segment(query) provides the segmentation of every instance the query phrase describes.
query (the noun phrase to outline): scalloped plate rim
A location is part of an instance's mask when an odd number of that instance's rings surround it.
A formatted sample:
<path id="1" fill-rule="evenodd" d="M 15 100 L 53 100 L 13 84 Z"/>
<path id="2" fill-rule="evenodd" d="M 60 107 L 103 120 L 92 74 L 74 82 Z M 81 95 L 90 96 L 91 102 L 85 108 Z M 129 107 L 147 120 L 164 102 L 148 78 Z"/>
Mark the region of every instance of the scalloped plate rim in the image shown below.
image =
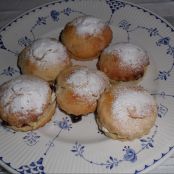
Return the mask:
<path id="1" fill-rule="evenodd" d="M 37 6 L 22 13 L 12 20 L 0 28 L 0 33 L 5 32 L 4 29 L 6 30 L 6 29 L 11 26 L 8 25 L 13 24 L 18 21 L 22 17 L 26 15 L 30 15 L 31 14 L 33 10 L 38 10 L 40 8 L 46 7 L 47 5 L 50 6 L 54 3 L 58 3 L 66 1 L 64 0 L 56 0 L 54 1 L 53 1 Z M 152 170 L 158 166 L 162 163 L 174 153 L 174 145 L 171 150 L 166 153 L 159 161 L 157 158 L 157 162 L 153 163 L 154 164 L 149 164 L 147 168 L 146 169 L 145 166 L 142 170 L 143 174 L 145 172 L 150 172 L 148 171 Z M 168 21 L 152 11 L 139 5 L 135 4 L 131 2 L 122 0 L 117 0 L 128 4 L 134 5 L 132 6 L 137 7 L 143 9 L 147 12 L 152 14 L 153 15 L 158 17 L 159 18 L 155 20 L 160 20 L 161 22 L 166 24 L 166 27 L 168 27 L 173 30 L 174 30 L 174 26 L 168 22 Z M 8 171 L 11 172 L 16 173 L 16 171 L 12 168 L 10 167 L 6 164 L 4 162 L 0 161 L 0 165 Z M 69 0 L 72 1 L 82 1 L 84 0 Z M 89 1 L 90 0 L 86 0 L 84 1 Z M 144 167 L 145 165 L 146 165 L 145 163 Z M 27 14 L 28 13 L 30 14 Z"/>

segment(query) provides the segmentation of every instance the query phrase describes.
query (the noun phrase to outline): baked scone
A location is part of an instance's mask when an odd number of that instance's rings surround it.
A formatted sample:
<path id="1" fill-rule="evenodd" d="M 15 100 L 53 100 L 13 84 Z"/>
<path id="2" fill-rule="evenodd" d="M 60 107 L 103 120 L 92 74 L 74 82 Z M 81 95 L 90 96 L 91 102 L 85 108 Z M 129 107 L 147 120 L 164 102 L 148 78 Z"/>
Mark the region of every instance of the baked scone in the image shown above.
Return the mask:
<path id="1" fill-rule="evenodd" d="M 96 110 L 97 102 L 102 92 L 109 86 L 109 82 L 108 78 L 103 72 L 97 71 L 92 71 L 87 68 L 87 67 L 76 65 L 74 65 L 74 66 L 66 68 L 61 72 L 57 79 L 57 89 L 56 93 L 58 106 L 64 111 L 69 114 L 71 114 L 75 116 L 79 116 L 86 115 L 95 111 Z"/>
<path id="2" fill-rule="evenodd" d="M 0 118 L 4 121 L 13 129 L 19 131 L 28 131 L 36 129 L 43 126 L 49 121 L 50 121 L 55 111 L 56 106 L 56 102 L 55 93 L 52 92 L 49 86 L 48 82 L 45 81 L 35 76 L 27 75 L 22 75 L 20 76 L 15 78 L 7 82 L 6 82 L 0 86 Z"/>
<path id="3" fill-rule="evenodd" d="M 117 43 L 107 47 L 102 53 L 98 62 L 98 66 L 100 70 L 104 72 L 111 80 L 118 81 L 130 81 L 137 80 L 143 76 L 147 67 L 149 64 L 149 58 L 146 51 L 145 51 L 141 48 L 140 47 L 130 43 Z"/>
<path id="4" fill-rule="evenodd" d="M 112 31 L 110 27 L 99 19 L 91 16 L 80 16 L 71 21 L 71 22 L 67 23 L 61 34 L 61 40 L 73 56 L 74 59 L 81 60 L 90 60 L 96 58 L 97 58 L 103 49 L 108 46 L 112 39 Z"/>
<path id="5" fill-rule="evenodd" d="M 157 106 L 154 98 L 143 88 L 139 86 L 118 85 L 114 85 L 108 90 L 104 92 L 98 102 L 97 113 L 96 119 L 100 130 L 104 132 L 105 135 L 114 139 L 118 139 L 123 141 L 126 140 L 132 140 L 140 137 L 147 134 L 150 130 L 154 124 L 156 119 L 157 113 Z"/>
<path id="6" fill-rule="evenodd" d="M 70 65 L 71 63 L 68 53 L 66 49 L 63 45 L 63 44 L 59 42 L 55 39 L 49 38 L 44 38 L 33 41 L 33 43 L 29 46 L 28 46 L 22 50 L 18 57 L 18 65 L 20 68 L 23 74 L 35 75 L 47 81 L 54 81 L 61 70 L 63 70 L 65 67 Z"/>

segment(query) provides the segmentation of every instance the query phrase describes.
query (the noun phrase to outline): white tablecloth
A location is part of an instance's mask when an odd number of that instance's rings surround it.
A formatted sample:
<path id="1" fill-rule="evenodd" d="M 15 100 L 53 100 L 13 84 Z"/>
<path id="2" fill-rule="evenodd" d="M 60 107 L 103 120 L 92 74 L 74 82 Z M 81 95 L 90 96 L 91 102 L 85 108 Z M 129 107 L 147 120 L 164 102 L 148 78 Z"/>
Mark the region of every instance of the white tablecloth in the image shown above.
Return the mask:
<path id="1" fill-rule="evenodd" d="M 6 24 L 19 15 L 27 10 L 28 10 L 44 3 L 50 2 L 50 0 L 0 0 L 0 27 L 1 27 Z M 131 2 L 136 3 L 147 8 L 163 17 L 169 21 L 170 23 L 174 25 L 174 1 L 172 0 L 128 0 Z M 165 174 L 170 173 L 174 173 L 174 155 L 171 156 L 171 157 L 164 162 L 159 166 L 149 173 L 155 173 L 153 174 L 161 173 Z M 0 174 L 4 173 L 8 173 L 0 167 Z"/>

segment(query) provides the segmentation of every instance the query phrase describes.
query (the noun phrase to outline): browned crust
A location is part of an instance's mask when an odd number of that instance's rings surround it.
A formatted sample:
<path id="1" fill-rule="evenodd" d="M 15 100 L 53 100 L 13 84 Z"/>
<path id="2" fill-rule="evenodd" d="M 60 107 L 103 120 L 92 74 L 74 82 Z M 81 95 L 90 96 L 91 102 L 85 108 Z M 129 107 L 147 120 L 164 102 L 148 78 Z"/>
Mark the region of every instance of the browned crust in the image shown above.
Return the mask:
<path id="1" fill-rule="evenodd" d="M 24 48 L 19 55 L 18 58 L 17 64 L 20 68 L 22 73 L 25 74 L 34 75 L 39 77 L 47 81 L 51 81 L 55 80 L 59 73 L 66 67 L 70 65 L 71 65 L 71 61 L 68 55 L 64 62 L 52 65 L 45 68 L 42 67 L 38 65 L 31 61 L 30 57 L 29 59 L 27 52 L 28 53 L 30 49 L 30 46 L 29 46 L 25 48 Z"/>
<path id="2" fill-rule="evenodd" d="M 111 80 L 120 81 L 131 81 L 140 79 L 144 74 L 147 66 L 149 65 L 149 61 L 145 62 L 144 64 L 142 61 L 142 65 L 139 67 L 135 69 L 130 66 L 122 66 L 122 63 L 118 55 L 114 54 L 112 54 L 102 53 L 98 62 L 98 68 L 106 74 Z"/>
<path id="3" fill-rule="evenodd" d="M 89 101 L 84 97 L 74 94 L 72 87 L 66 83 L 66 79 L 69 77 L 72 72 L 81 67 L 82 66 L 76 66 L 68 67 L 61 72 L 57 79 L 57 89 L 56 93 L 58 106 L 67 113 L 70 114 L 78 116 L 79 115 L 86 115 L 90 113 L 95 111 L 97 105 L 97 101 Z"/>
<path id="4" fill-rule="evenodd" d="M 136 138 L 142 137 L 144 135 L 148 134 L 150 130 L 154 124 L 156 120 L 157 112 L 157 107 L 152 106 L 151 109 L 151 115 L 143 118 L 136 118 L 130 117 L 127 122 L 127 124 L 126 126 L 120 123 L 119 120 L 112 116 L 112 104 L 114 100 L 114 96 L 113 91 L 115 87 L 115 86 L 104 92 L 98 102 L 97 113 L 97 117 L 96 117 L 99 128 L 100 129 L 105 133 L 105 135 L 110 137 L 110 138 L 122 140 L 123 141 L 128 140 L 132 140 Z M 139 129 L 134 129 L 135 124 L 136 125 L 138 125 Z M 108 131 L 109 132 L 102 130 L 102 127 L 106 128 Z M 138 87 L 135 87 L 136 90 L 139 90 Z"/>
<path id="5" fill-rule="evenodd" d="M 72 54 L 74 59 L 81 60 L 91 60 L 97 58 L 103 49 L 108 46 L 112 39 L 112 31 L 109 26 L 105 26 L 103 30 L 101 32 L 94 36 L 95 35 L 79 35 L 77 34 L 75 26 L 74 26 L 69 23 L 65 26 L 65 27 L 61 34 L 61 40 L 63 43 L 71 53 Z"/>
<path id="6" fill-rule="evenodd" d="M 9 126 L 13 129 L 17 131 L 22 131 L 24 132 L 34 130 L 44 126 L 46 124 L 51 120 L 55 112 L 56 106 L 56 102 L 52 102 L 54 103 L 49 104 L 47 108 L 44 110 L 43 114 L 38 117 L 37 121 L 35 121 L 28 123 L 28 125 L 20 127 L 14 126 Z"/>
<path id="7" fill-rule="evenodd" d="M 33 110 L 24 115 L 23 113 L 19 112 L 15 112 L 15 114 L 12 110 L 6 111 L 5 111 L 3 103 L 0 102 L 0 116 L 1 120 L 5 121 L 12 129 L 19 131 L 27 131 L 36 129 L 46 124 L 52 117 L 55 111 L 56 106 L 55 93 L 54 95 L 49 87 L 47 98 L 43 107 L 43 109 L 41 113 L 35 113 L 35 111 Z M 1 92 L 3 92 L 5 90 L 2 85 L 0 88 Z M 12 100 L 11 102 L 10 100 L 8 104 L 11 105 Z M 7 81 L 6 83 L 8 83 Z M 24 93 L 23 95 L 25 95 Z"/>

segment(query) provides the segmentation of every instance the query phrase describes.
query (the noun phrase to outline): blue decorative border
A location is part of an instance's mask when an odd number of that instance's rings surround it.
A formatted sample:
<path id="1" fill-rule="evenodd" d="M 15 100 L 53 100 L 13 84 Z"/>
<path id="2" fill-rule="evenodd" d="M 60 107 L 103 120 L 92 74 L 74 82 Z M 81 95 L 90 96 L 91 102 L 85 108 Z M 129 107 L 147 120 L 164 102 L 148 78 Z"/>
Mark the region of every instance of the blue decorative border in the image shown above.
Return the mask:
<path id="1" fill-rule="evenodd" d="M 168 151 L 164 153 L 161 153 L 161 155 L 158 159 L 154 159 L 152 163 L 150 164 L 144 165 L 144 168 L 140 170 L 135 170 L 134 174 L 139 174 L 144 171 L 148 168 L 152 166 L 162 159 L 163 158 L 170 152 L 174 149 L 174 146 L 170 146 Z"/>
<path id="2" fill-rule="evenodd" d="M 28 168 L 27 167 L 25 166 L 21 166 L 18 171 L 17 169 L 16 169 L 11 166 L 11 163 L 7 162 L 2 158 L 4 157 L 0 157 L 0 161 L 5 165 L 6 165 L 10 168 L 16 172 L 23 174 L 24 172 L 24 168 L 28 170 L 27 171 L 25 170 L 26 174 L 31 174 L 32 169 L 35 168 L 34 172 L 38 172 L 42 174 L 45 174 L 43 164 L 43 160 L 42 156 L 37 162 L 36 160 L 36 165 L 33 161 Z M 170 152 L 174 149 L 174 146 L 171 146 L 167 152 L 163 153 L 161 153 L 161 155 L 158 159 L 154 159 L 152 163 L 147 165 L 144 165 L 143 169 L 139 170 L 135 170 L 134 173 L 135 174 L 141 174 L 139 173 L 143 172 L 150 167 L 154 165 L 158 162 L 163 158 Z M 109 157 L 109 160 L 106 161 L 106 164 L 102 164 L 102 163 L 99 165 L 103 165 L 107 167 L 107 168 L 111 168 L 116 166 L 118 165 L 118 161 L 115 158 Z M 92 164 L 94 162 L 88 161 Z"/>
<path id="3" fill-rule="evenodd" d="M 130 34 L 135 31 L 139 30 L 143 30 L 147 32 L 150 37 L 154 37 L 158 40 L 154 43 L 159 47 L 162 46 L 166 46 L 166 54 L 171 56 L 173 60 L 173 61 L 170 68 L 167 70 L 160 71 L 159 70 L 158 75 L 155 80 L 167 80 L 171 75 L 171 73 L 174 67 L 174 45 L 173 47 L 170 43 L 171 38 L 170 37 L 166 37 L 162 36 L 156 27 L 154 28 L 150 27 L 150 28 L 142 26 L 133 26 L 135 27 L 131 28 L 131 23 L 124 19 L 125 20 L 120 21 L 119 23 L 119 27 L 127 32 L 127 40 L 129 43 L 130 39 Z"/>
<path id="4" fill-rule="evenodd" d="M 129 2 L 113 0 L 98 0 L 101 1 L 105 1 L 110 7 L 111 11 L 111 15 L 113 15 L 117 9 L 121 7 L 125 7 L 125 5 L 127 5 L 131 7 L 138 8 L 136 9 L 141 10 L 146 13 L 147 13 L 151 16 L 155 17 L 155 19 L 160 20 L 160 22 L 165 24 L 167 28 L 170 28 L 172 33 L 173 31 L 174 33 L 174 29 L 167 21 L 156 14 L 152 12 L 151 12 L 148 10 L 135 4 L 129 3 Z M 6 31 L 7 28 L 12 26 L 12 24 L 17 22 L 18 20 L 24 18 L 22 17 L 27 16 L 31 14 L 32 13 L 36 12 L 36 10 L 40 10 L 44 8 L 45 7 L 53 6 L 57 4 L 60 4 L 64 2 L 68 2 L 73 1 L 71 2 L 78 1 L 83 1 L 81 0 L 58 0 L 60 1 L 56 1 L 42 5 L 38 7 L 34 8 L 33 9 L 28 11 L 21 15 L 11 22 L 4 27 L 0 28 L 0 34 L 2 31 Z M 88 0 L 84 0 L 86 1 Z"/>
<path id="5" fill-rule="evenodd" d="M 172 25 L 171 25 L 164 19 L 153 12 L 152 12 L 149 10 L 134 4 L 129 3 L 127 2 L 126 4 L 132 7 L 134 7 L 138 9 L 138 10 L 142 10 L 143 12 L 147 13 L 151 16 L 155 17 L 155 19 L 160 20 L 161 23 L 165 24 L 167 28 L 170 28 L 171 32 L 174 32 L 174 29 Z"/>
<path id="6" fill-rule="evenodd" d="M 47 143 L 46 144 L 46 149 L 39 159 L 36 160 L 31 162 L 27 165 L 23 165 L 18 168 L 18 169 L 13 167 L 13 166 L 10 162 L 6 162 L 3 157 L 0 156 L 0 162 L 1 162 L 5 165 L 6 165 L 11 169 L 21 174 L 45 174 L 45 168 L 43 164 L 44 161 L 47 154 L 54 145 L 55 140 L 59 137 L 62 131 L 70 131 L 71 128 L 72 130 L 72 125 L 69 118 L 68 117 L 64 117 L 61 121 L 59 120 L 54 120 L 52 124 L 57 127 L 59 128 L 59 130 L 55 136 Z M 38 143 L 40 136 L 35 132 L 30 131 L 32 132 L 27 132 L 25 136 L 23 137 L 24 143 L 25 141 L 28 146 L 32 146 Z M 6 131 L 10 132 L 10 129 L 9 129 L 0 122 L 0 128 L 2 128 Z M 11 133 L 15 133 L 13 132 L 11 132 Z"/>
<path id="7" fill-rule="evenodd" d="M 141 146 L 143 146 L 137 151 L 134 150 L 134 149 L 129 146 L 124 146 L 123 151 L 123 158 L 119 160 L 115 157 L 111 156 L 104 162 L 97 162 L 87 159 L 84 154 L 85 150 L 85 146 L 81 144 L 76 141 L 71 150 L 69 151 L 73 152 L 76 157 L 79 157 L 90 164 L 104 167 L 107 169 L 111 170 L 116 167 L 121 163 L 126 161 L 129 162 L 134 163 L 136 162 L 138 158 L 138 154 L 142 152 L 143 150 L 152 148 L 155 146 L 153 145 L 158 126 L 156 125 L 153 133 L 151 137 L 141 138 L 138 140 L 141 142 Z M 63 130 L 66 131 L 70 131 L 72 128 L 72 124 L 69 119 L 68 117 L 64 117 L 61 121 L 57 120 L 53 121 L 53 125 L 59 128 L 59 130 L 55 136 L 46 144 L 46 149 L 42 156 L 37 159 L 37 160 L 30 162 L 30 164 L 20 166 L 18 169 L 13 167 L 10 163 L 5 161 L 3 157 L 0 156 L 0 162 L 1 162 L 5 165 L 6 165 L 11 169 L 17 172 L 22 174 L 27 173 L 25 174 L 36 173 L 40 173 L 45 174 L 45 168 L 43 163 L 47 154 L 54 145 L 54 141 L 58 138 Z M 35 145 L 40 137 L 34 132 L 29 132 L 22 138 L 27 141 L 26 142 L 28 146 Z M 174 149 L 174 146 L 171 146 L 167 152 L 161 154 L 161 155 L 158 159 L 154 159 L 152 163 L 153 164 L 145 165 L 144 164 L 144 168 L 140 170 L 135 170 L 134 174 L 136 174 L 140 173 L 156 163 L 164 157 L 171 151 Z M 5 131 L 9 131 L 1 124 Z"/>
<path id="8" fill-rule="evenodd" d="M 78 1 L 76 0 L 58 0 L 60 1 L 50 2 L 52 3 L 47 3 L 38 7 L 34 8 L 33 9 L 26 12 L 15 19 L 4 27 L 0 28 L 0 34 L 2 31 L 6 31 L 6 29 L 12 26 L 14 22 L 15 23 L 19 21 L 18 20 L 22 19 L 22 18 L 31 14 L 31 13 L 35 13 L 37 10 L 41 10 L 45 7 L 48 7 L 52 5 L 53 6 L 57 4 L 60 4 L 64 2 L 74 1 Z M 80 1 L 82 0 L 78 0 Z"/>
<path id="9" fill-rule="evenodd" d="M 85 151 L 85 146 L 76 141 L 71 150 L 71 152 L 73 152 L 76 157 L 80 157 L 81 158 L 85 161 L 93 165 L 101 166 L 105 166 L 106 169 L 110 169 L 111 170 L 115 167 L 116 167 L 121 163 L 126 161 L 129 162 L 133 163 L 137 162 L 138 157 L 138 153 L 139 154 L 146 149 L 149 149 L 154 147 L 153 143 L 157 132 L 158 127 L 159 126 L 155 125 L 155 129 L 151 137 L 141 138 L 139 140 L 141 144 L 141 148 L 137 151 L 135 151 L 132 147 L 128 146 L 124 146 L 123 150 L 122 148 L 123 153 L 124 153 L 122 158 L 121 159 L 115 158 L 117 157 L 109 156 L 109 158 L 104 162 L 95 162 L 86 158 L 84 153 Z"/>
<path id="10" fill-rule="evenodd" d="M 160 20 L 160 22 L 165 24 L 167 28 L 170 28 L 171 32 L 174 32 L 174 30 L 165 20 L 153 13 L 143 8 L 133 4 L 122 1 L 110 0 L 105 0 L 106 4 L 108 4 L 111 10 L 111 15 L 109 21 L 109 23 L 114 13 L 121 8 L 123 8 L 127 5 L 131 7 L 137 8 L 137 9 L 149 14 L 151 16 L 155 17 L 155 19 Z M 35 13 L 36 11 L 49 6 L 64 3 L 62 2 L 83 1 L 81 0 L 60 0 L 60 1 L 49 3 L 33 9 L 27 12 L 20 16 L 4 27 L 0 29 L 0 48 L 8 51 L 16 55 L 18 54 L 8 49 L 7 50 L 3 43 L 1 33 L 2 33 L 6 31 L 8 27 L 10 27 L 19 20 L 28 15 L 31 13 Z M 4 161 L 3 157 L 0 157 L 0 161 L 12 169 L 20 173 L 22 173 L 26 172 L 31 173 L 31 171 L 35 172 L 44 173 L 44 169 L 43 162 L 44 158 L 42 157 L 35 161 L 37 162 L 31 162 L 31 164 L 22 166 L 17 169 L 13 168 L 10 163 Z M 72 128 L 71 124 L 67 124 L 68 120 L 64 119 L 66 120 L 55 122 L 53 123 L 56 124 L 61 128 L 57 135 L 46 145 L 48 146 L 44 154 L 46 157 L 46 155 L 50 148 L 54 146 L 54 140 L 58 137 L 62 130 L 68 130 Z M 125 161 L 129 161 L 133 162 L 136 161 L 136 153 L 134 153 L 134 150 L 129 147 L 125 147 L 125 154 L 123 158 Z M 139 173 L 146 170 L 148 168 L 155 164 L 168 154 L 170 152 L 174 149 L 174 146 L 171 146 L 167 152 L 161 154 L 161 157 L 153 160 L 152 164 L 145 165 L 143 169 L 139 170 L 135 170 L 135 174 Z M 33 145 L 38 142 L 39 138 L 40 137 L 36 134 L 29 134 L 22 138 L 30 145 Z M 77 154 L 76 156 L 79 156 L 83 158 L 84 146 L 76 142 L 71 151 Z M 112 169 L 113 167 L 118 165 L 119 161 L 119 160 L 110 156 L 106 163 L 100 163 L 103 164 L 107 168 Z M 16 73 L 20 73 L 12 67 L 8 67 L 8 68 L 3 70 L 3 71 L 0 75 L 3 75 L 12 76 Z M 152 139 L 150 138 L 148 139 L 140 139 L 141 143 L 142 141 L 142 146 L 147 147 L 153 148 Z M 25 44 L 30 44 L 31 40 L 26 37 L 24 37 L 19 40 L 19 44 L 26 46 Z M 157 43 L 159 44 L 168 45 L 170 48 L 169 42 L 169 38 L 166 37 L 161 40 Z M 54 21 L 58 20 L 58 18 L 59 14 L 55 11 L 53 12 L 52 12 L 51 16 Z M 162 78 L 160 79 L 166 80 L 169 75 L 163 72 L 159 75 L 158 79 Z M 46 18 L 38 18 L 37 25 L 44 25 Z M 160 106 L 161 110 L 161 114 L 165 115 L 166 111 L 167 112 L 165 107 L 161 104 Z M 150 34 L 150 31 L 152 35 L 156 34 L 155 28 L 153 31 L 147 28 L 143 28 L 146 29 Z M 168 54 L 172 54 L 174 57 L 174 50 L 170 49 Z M 94 164 L 98 165 L 98 163 L 92 162 L 91 161 L 84 158 L 87 161 Z M 63 12 L 67 15 L 70 11 L 67 9 L 68 10 Z M 170 95 L 163 93 L 165 96 L 169 96 L 173 97 L 173 95 Z M 161 94 L 153 94 L 156 95 L 163 95 Z M 130 158 L 133 157 L 130 155 L 134 155 L 134 158 Z M 172 64 L 172 70 L 173 68 L 174 64 L 173 66 Z M 120 160 L 120 162 L 122 161 L 124 160 Z M 104 0 L 99 0 L 102 1 Z"/>

